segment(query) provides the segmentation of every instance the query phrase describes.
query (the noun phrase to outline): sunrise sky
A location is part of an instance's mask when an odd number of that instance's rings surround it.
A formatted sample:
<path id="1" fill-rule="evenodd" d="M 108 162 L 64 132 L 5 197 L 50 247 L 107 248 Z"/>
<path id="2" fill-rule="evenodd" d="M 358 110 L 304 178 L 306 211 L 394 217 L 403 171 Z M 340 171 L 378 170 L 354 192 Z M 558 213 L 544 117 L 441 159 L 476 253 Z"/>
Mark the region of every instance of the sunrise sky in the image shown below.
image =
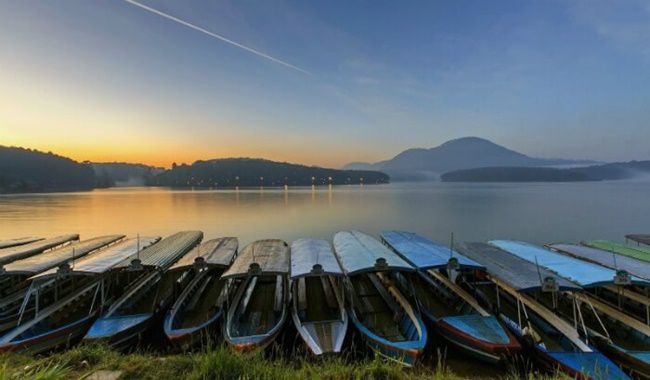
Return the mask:
<path id="1" fill-rule="evenodd" d="M 471 135 L 483 137 L 529 155 L 544 157 L 585 158 L 608 161 L 650 158 L 650 2 L 644 0 L 450 1 L 197 1 L 147 0 L 137 1 L 23 0 L 0 2 L 0 145 L 14 145 L 53 151 L 79 160 L 140 162 L 162 166 L 208 158 L 248 156 L 337 167 L 351 161 L 375 161 L 388 158 L 409 147 L 432 147 L 449 139 Z"/>

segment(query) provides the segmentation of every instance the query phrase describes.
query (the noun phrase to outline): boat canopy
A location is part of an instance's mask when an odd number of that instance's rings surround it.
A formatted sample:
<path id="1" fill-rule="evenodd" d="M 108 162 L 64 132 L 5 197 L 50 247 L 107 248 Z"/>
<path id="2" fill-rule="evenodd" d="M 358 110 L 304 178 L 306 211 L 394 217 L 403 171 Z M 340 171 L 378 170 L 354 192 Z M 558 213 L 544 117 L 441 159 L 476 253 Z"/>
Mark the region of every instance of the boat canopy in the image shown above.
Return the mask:
<path id="1" fill-rule="evenodd" d="M 74 243 L 58 248 L 52 250 L 48 252 L 12 262 L 0 268 L 0 275 L 34 275 L 51 268 L 57 267 L 65 263 L 84 256 L 91 252 L 122 239 L 126 236 L 122 235 L 109 235 L 97 237 Z"/>
<path id="2" fill-rule="evenodd" d="M 489 243 L 506 251 L 516 256 L 545 268 L 553 272 L 586 288 L 614 284 L 618 284 L 619 272 L 593 263 L 587 262 L 539 247 L 525 242 L 506 240 L 492 240 Z M 635 276 L 630 276 L 629 280 L 637 284 L 646 285 L 650 284 L 646 281 Z"/>
<path id="3" fill-rule="evenodd" d="M 335 234 L 334 239 L 334 246 L 336 254 L 346 275 L 351 275 L 368 272 L 391 270 L 410 271 L 416 270 L 411 265 L 394 252 L 372 237 L 359 231 L 350 230 L 352 231 L 342 231 Z"/>
<path id="4" fill-rule="evenodd" d="M 446 267 L 453 258 L 460 267 L 480 269 L 484 269 L 483 266 L 451 249 L 417 234 L 409 232 L 395 231 L 385 231 L 380 235 L 383 241 L 417 269 L 423 270 Z"/>
<path id="5" fill-rule="evenodd" d="M 159 241 L 160 237 L 140 237 L 127 239 L 110 247 L 75 260 L 67 265 L 66 267 L 52 268 L 31 278 L 34 281 L 43 280 L 60 275 L 58 274 L 87 275 L 91 276 L 102 274 L 112 269 L 119 263 L 137 257 L 138 248 L 142 250 Z"/>
<path id="6" fill-rule="evenodd" d="M 167 237 L 155 244 L 141 251 L 137 257 L 130 257 L 124 260 L 115 266 L 115 269 L 131 268 L 136 269 L 143 267 L 158 268 L 167 269 L 199 243 L 204 235 L 201 231 L 181 231 Z"/>
<path id="7" fill-rule="evenodd" d="M 223 237 L 214 239 L 204 242 L 192 249 L 189 253 L 185 255 L 172 266 L 169 270 L 176 270 L 190 267 L 196 263 L 200 263 L 209 266 L 228 267 L 232 263 L 233 259 L 237 253 L 238 247 L 238 239 L 235 237 Z"/>
<path id="8" fill-rule="evenodd" d="M 604 240 L 592 240 L 588 241 L 585 241 L 581 243 L 583 245 L 616 253 L 622 255 L 635 258 L 639 260 L 650 261 L 650 249 L 638 246 L 631 246 L 615 242 Z"/>
<path id="9" fill-rule="evenodd" d="M 291 278 L 294 279 L 302 277 L 326 275 L 337 276 L 342 276 L 343 272 L 337 260 L 333 250 L 331 244 L 325 240 L 305 238 L 294 241 L 291 245 Z"/>
<path id="10" fill-rule="evenodd" d="M 27 244 L 30 243 L 41 240 L 43 240 L 43 238 L 37 237 L 23 237 L 21 238 L 20 238 L 0 240 L 0 249 Z"/>
<path id="11" fill-rule="evenodd" d="M 504 282 L 519 292 L 529 292 L 543 290 L 545 287 L 550 285 L 558 290 L 568 290 L 573 291 L 581 289 L 580 286 L 554 273 L 529 262 L 491 245 L 484 243 L 460 243 L 456 245 L 457 251 L 483 265 L 489 274 Z"/>
<path id="12" fill-rule="evenodd" d="M 598 249 L 575 244 L 556 243 L 547 245 L 548 248 L 580 259 L 588 261 L 616 270 L 624 270 L 633 275 L 646 280 L 650 280 L 650 263 L 626 256 L 603 250 Z"/>
<path id="13" fill-rule="evenodd" d="M 642 244 L 646 245 L 650 245 L 650 234 L 629 234 L 625 235 L 625 238 L 636 242 Z"/>
<path id="14" fill-rule="evenodd" d="M 0 249 L 0 265 L 6 264 L 14 261 L 32 256 L 54 247 L 58 246 L 71 241 L 79 240 L 79 234 L 69 234 L 36 241 L 31 243 Z"/>
<path id="15" fill-rule="evenodd" d="M 248 245 L 240 252 L 232 265 L 222 276 L 222 278 L 246 277 L 250 275 L 273 274 L 288 274 L 289 270 L 289 247 L 285 241 L 277 239 L 267 239 L 256 241 Z"/>

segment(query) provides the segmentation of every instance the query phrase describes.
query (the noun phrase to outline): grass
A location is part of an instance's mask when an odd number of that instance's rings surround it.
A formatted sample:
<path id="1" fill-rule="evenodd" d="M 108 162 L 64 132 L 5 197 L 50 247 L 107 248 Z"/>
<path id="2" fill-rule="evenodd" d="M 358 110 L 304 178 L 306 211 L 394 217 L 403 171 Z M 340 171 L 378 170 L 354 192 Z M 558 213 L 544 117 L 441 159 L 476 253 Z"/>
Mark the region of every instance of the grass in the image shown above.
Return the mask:
<path id="1" fill-rule="evenodd" d="M 280 357 L 273 359 L 259 355 L 255 356 L 245 356 L 231 351 L 223 347 L 208 350 L 203 353 L 190 353 L 170 355 L 163 355 L 142 352 L 123 354 L 98 345 L 76 347 L 67 351 L 46 356 L 33 356 L 12 353 L 0 355 L 0 380 L 30 379 L 35 380 L 67 380 L 82 379 L 99 370 L 114 370 L 121 371 L 121 379 L 180 379 L 199 380 L 204 379 L 243 380 L 247 379 L 280 380 L 286 379 L 359 380 L 373 379 L 380 380 L 446 380 L 462 379 L 439 362 L 437 368 L 420 366 L 410 369 L 405 369 L 394 363 L 390 363 L 380 359 L 356 361 L 350 361 L 343 358 L 328 358 L 321 360 L 313 359 L 306 356 L 290 360 Z M 513 372 L 503 376 L 503 380 L 520 379 L 520 376 Z M 531 379 L 540 379 L 539 374 L 530 374 L 524 377 Z M 548 379 L 560 378 L 551 375 Z"/>

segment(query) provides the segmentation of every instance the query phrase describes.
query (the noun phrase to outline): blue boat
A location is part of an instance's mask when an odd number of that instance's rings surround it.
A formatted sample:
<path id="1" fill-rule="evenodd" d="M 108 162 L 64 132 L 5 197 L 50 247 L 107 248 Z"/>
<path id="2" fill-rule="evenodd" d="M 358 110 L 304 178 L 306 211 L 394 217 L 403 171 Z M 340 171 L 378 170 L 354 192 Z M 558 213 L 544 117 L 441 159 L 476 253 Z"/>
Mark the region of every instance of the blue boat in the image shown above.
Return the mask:
<path id="1" fill-rule="evenodd" d="M 386 231 L 381 234 L 382 241 L 417 269 L 416 276 L 411 277 L 410 286 L 404 286 L 402 290 L 406 293 L 410 291 L 418 303 L 419 309 L 440 335 L 451 344 L 466 353 L 488 363 L 497 363 L 521 350 L 518 340 L 503 326 L 499 322 L 497 318 L 480 305 L 476 299 L 456 283 L 455 279 L 462 277 L 462 273 L 479 269 L 484 270 L 483 266 L 449 248 L 413 233 L 397 231 Z"/>
<path id="2" fill-rule="evenodd" d="M 630 285 L 641 286 L 649 286 L 650 282 L 624 272 L 553 251 L 521 241 L 495 240 L 489 243 L 504 250 L 511 254 L 578 284 L 587 291 L 581 292 L 565 292 L 555 295 L 539 296 L 537 300 L 569 322 L 582 327 L 579 331 L 585 340 L 595 345 L 615 362 L 635 376 L 650 379 L 650 327 L 643 318 L 634 317 L 625 305 L 641 302 L 648 305 L 649 300 L 644 296 L 625 289 Z"/>
<path id="3" fill-rule="evenodd" d="M 414 268 L 406 261 L 372 237 L 357 231 L 343 231 L 335 234 L 334 239 L 335 252 L 346 276 L 346 288 L 348 295 L 348 312 L 353 323 L 371 349 L 382 356 L 408 366 L 413 365 L 424 350 L 427 340 L 427 330 L 418 312 L 409 302 L 389 275 L 393 272 L 414 272 Z"/>
<path id="4" fill-rule="evenodd" d="M 0 351 L 27 351 L 33 353 L 39 353 L 63 346 L 69 346 L 81 339 L 103 308 L 109 304 L 124 287 L 114 282 L 112 277 L 114 266 L 128 258 L 136 257 L 139 251 L 158 241 L 157 237 L 129 239 L 102 250 L 71 261 L 62 263 L 59 268 L 52 268 L 31 278 L 31 284 L 15 321 L 16 326 L 0 337 Z M 41 298 L 44 294 L 51 299 L 46 303 Z"/>
<path id="5" fill-rule="evenodd" d="M 218 330 L 218 325 L 224 312 L 226 293 L 225 281 L 220 278 L 223 273 L 231 264 L 238 251 L 238 239 L 234 237 L 225 237 L 210 240 L 199 245 L 173 265 L 169 270 L 170 273 L 180 272 L 184 276 L 189 276 L 188 285 L 184 288 L 166 315 L 163 326 L 165 334 L 168 340 L 181 349 L 187 349 L 201 342 L 209 343 Z"/>
<path id="6" fill-rule="evenodd" d="M 107 310 L 91 326 L 84 338 L 85 342 L 100 341 L 112 347 L 121 348 L 134 341 L 140 339 L 143 335 L 156 320 L 160 322 L 165 313 L 174 301 L 174 297 L 177 293 L 177 276 L 166 276 L 167 269 L 199 243 L 204 235 L 199 231 L 184 231 L 172 235 L 162 240 L 153 246 L 142 251 L 138 258 L 126 260 L 115 267 L 122 270 L 121 275 L 129 277 L 133 275 L 137 278 L 125 292 L 113 302 Z"/>
<path id="7" fill-rule="evenodd" d="M 494 311 L 518 339 L 534 360 L 552 371 L 560 371 L 573 378 L 588 379 L 630 379 L 622 370 L 581 336 L 577 329 L 538 301 L 539 297 L 556 296 L 561 292 L 573 292 L 581 290 L 580 286 L 554 273 L 491 245 L 483 243 L 462 243 L 455 246 L 456 250 L 463 255 L 481 264 L 486 268 L 486 272 L 479 272 L 474 279 L 468 279 L 468 284 L 472 286 L 477 298 Z"/>

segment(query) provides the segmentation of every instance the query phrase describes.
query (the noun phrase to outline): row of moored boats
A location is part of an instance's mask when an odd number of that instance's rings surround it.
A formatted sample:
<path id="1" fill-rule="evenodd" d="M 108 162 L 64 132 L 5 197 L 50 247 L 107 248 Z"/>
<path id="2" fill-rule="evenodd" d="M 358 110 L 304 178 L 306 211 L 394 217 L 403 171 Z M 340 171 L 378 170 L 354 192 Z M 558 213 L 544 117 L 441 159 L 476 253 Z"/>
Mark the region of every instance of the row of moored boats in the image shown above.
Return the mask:
<path id="1" fill-rule="evenodd" d="M 547 368 L 583 378 L 650 378 L 650 247 L 650 235 L 628 235 L 637 245 L 600 241 L 540 246 L 518 241 L 496 240 L 485 243 L 459 243 L 450 248 L 411 232 L 384 231 L 378 239 L 357 231 L 339 231 L 331 242 L 317 239 L 298 239 L 290 245 L 279 239 L 257 240 L 240 250 L 238 238 L 226 237 L 204 241 L 200 231 L 183 231 L 164 238 L 111 235 L 82 240 L 74 234 L 48 238 L 24 238 L 0 241 L 0 351 L 44 352 L 84 341 L 100 341 L 114 347 L 126 347 L 161 330 L 168 341 L 183 349 L 222 338 L 237 351 L 260 351 L 275 341 L 290 318 L 307 348 L 315 355 L 341 352 L 351 323 L 374 353 L 410 366 L 416 362 L 431 341 L 450 345 L 481 361 L 497 363 L 525 353 Z"/>

